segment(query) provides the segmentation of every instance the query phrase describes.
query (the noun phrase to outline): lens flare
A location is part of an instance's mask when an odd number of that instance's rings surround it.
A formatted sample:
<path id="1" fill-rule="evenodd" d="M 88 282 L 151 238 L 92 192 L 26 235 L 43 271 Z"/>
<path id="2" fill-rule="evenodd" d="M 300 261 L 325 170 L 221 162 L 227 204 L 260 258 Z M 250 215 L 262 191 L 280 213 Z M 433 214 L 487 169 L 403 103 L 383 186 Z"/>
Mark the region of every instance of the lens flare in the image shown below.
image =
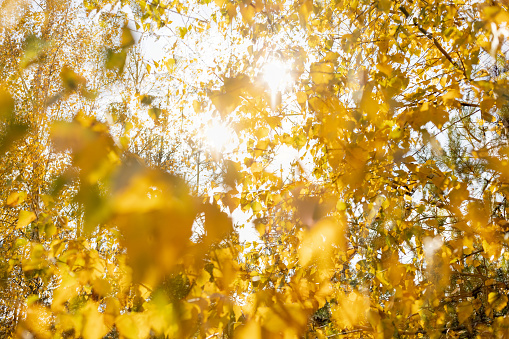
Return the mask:
<path id="1" fill-rule="evenodd" d="M 272 93 L 282 91 L 288 87 L 292 80 L 290 73 L 290 69 L 289 65 L 279 60 L 273 60 L 267 63 L 266 63 L 263 69 L 263 78 L 264 82 L 268 85 Z"/>
<path id="2" fill-rule="evenodd" d="M 233 141 L 233 132 L 230 128 L 220 121 L 216 120 L 217 119 L 212 119 L 207 125 L 205 132 L 205 136 L 208 144 L 213 148 L 218 151 L 222 151 L 227 145 Z"/>

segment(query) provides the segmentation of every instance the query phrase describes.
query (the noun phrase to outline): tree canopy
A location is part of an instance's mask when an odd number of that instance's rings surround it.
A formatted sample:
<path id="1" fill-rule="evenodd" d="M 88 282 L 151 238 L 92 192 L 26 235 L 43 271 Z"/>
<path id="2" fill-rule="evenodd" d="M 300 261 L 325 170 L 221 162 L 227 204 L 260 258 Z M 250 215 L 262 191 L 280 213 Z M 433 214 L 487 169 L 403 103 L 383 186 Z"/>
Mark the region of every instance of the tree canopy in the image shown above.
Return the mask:
<path id="1" fill-rule="evenodd" d="M 509 126 L 508 39 L 509 5 L 506 1 L 356 0 L 186 0 L 82 0 L 2 0 L 0 10 L 0 336 L 8 338 L 393 338 L 504 338 L 509 336 L 509 227 L 507 199 L 509 192 Z"/>

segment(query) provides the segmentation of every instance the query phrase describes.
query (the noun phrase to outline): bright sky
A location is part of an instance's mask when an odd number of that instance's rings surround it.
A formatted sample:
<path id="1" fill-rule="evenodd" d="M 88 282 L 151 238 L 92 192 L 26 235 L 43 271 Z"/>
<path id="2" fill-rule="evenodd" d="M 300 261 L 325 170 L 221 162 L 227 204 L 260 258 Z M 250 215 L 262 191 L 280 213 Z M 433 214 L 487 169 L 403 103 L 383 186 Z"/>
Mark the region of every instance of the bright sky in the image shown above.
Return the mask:
<path id="1" fill-rule="evenodd" d="M 170 19 L 173 23 L 161 29 L 156 30 L 153 34 L 143 33 L 136 29 L 133 14 L 127 5 L 123 9 L 115 8 L 104 9 L 116 13 L 121 10 L 126 13 L 129 19 L 128 26 L 131 30 L 136 43 L 140 47 L 145 62 L 150 64 L 163 62 L 165 58 L 174 57 L 172 48 L 177 39 L 174 35 L 178 28 L 182 23 L 182 18 L 177 14 L 173 14 Z M 230 126 L 217 115 L 210 112 L 202 112 L 197 122 L 198 132 L 205 143 L 204 147 L 208 148 L 213 155 L 217 156 L 231 154 L 240 144 L 237 136 Z M 176 53 L 180 53 L 184 58 L 196 58 L 198 67 L 211 68 L 210 62 L 223 53 L 225 49 L 230 47 L 220 34 L 214 35 L 213 28 L 210 35 L 206 37 L 206 41 L 199 41 L 203 37 L 191 36 L 188 40 L 195 44 L 181 46 Z M 288 90 L 291 86 L 293 80 L 291 76 L 291 65 L 282 61 L 276 55 L 272 55 L 267 58 L 261 71 L 263 81 L 270 90 L 274 107 L 278 92 Z M 279 173 L 282 168 L 284 177 L 291 175 L 292 165 L 301 155 L 297 150 L 287 146 L 282 146 L 277 151 L 271 164 L 267 169 Z M 258 234 L 248 219 L 252 216 L 251 212 L 243 212 L 239 208 L 231 214 L 234 224 L 245 225 L 239 229 L 240 241 L 250 241 L 259 240 Z M 198 74 L 202 81 L 206 81 L 209 74 L 192 70 L 179 71 L 178 76 L 185 78 L 187 73 Z M 239 48 L 247 48 L 245 45 Z"/>
<path id="2" fill-rule="evenodd" d="M 175 75 L 184 80 L 179 86 L 188 81 L 200 88 L 200 82 L 206 83 L 210 78 L 215 76 L 215 67 L 222 67 L 214 63 L 216 59 L 224 55 L 226 50 L 233 55 L 242 55 L 252 43 L 249 39 L 246 44 L 232 43 L 212 27 L 207 30 L 207 36 L 191 32 L 187 34 L 184 42 L 176 37 L 178 30 L 186 19 L 175 13 L 169 18 L 172 23 L 151 33 L 141 33 L 142 28 L 137 29 L 134 20 L 134 16 L 127 4 L 122 8 L 118 6 L 114 8 L 106 7 L 107 11 L 114 13 L 125 12 L 129 19 L 128 26 L 131 30 L 137 46 L 139 46 L 145 62 L 149 64 L 162 63 L 168 58 L 173 58 L 177 59 Z M 203 140 L 203 146 L 216 158 L 229 156 L 237 149 L 245 149 L 239 142 L 238 137 L 227 121 L 223 121 L 218 114 L 205 111 L 200 113 L 194 123 L 196 132 L 199 138 Z M 272 98 L 272 106 L 275 107 L 278 95 L 289 91 L 292 87 L 292 64 L 288 61 L 282 60 L 277 51 L 269 52 L 265 57 L 259 60 L 264 64 L 258 65 L 260 77 L 270 91 Z M 305 150 L 297 150 L 291 147 L 283 145 L 274 150 L 273 158 L 266 170 L 281 175 L 284 179 L 294 175 L 297 161 L 304 171 L 303 175 L 311 175 L 311 166 L 305 157 L 300 159 L 304 154 Z M 238 231 L 242 241 L 258 240 L 258 234 L 247 220 L 252 216 L 251 212 L 242 212 L 240 208 L 232 213 L 233 223 L 246 226 Z M 299 117 L 292 117 L 283 120 L 280 132 L 289 131 Z M 179 68 L 178 58 L 195 59 L 191 67 L 184 69 Z M 192 109 L 187 108 L 191 111 L 181 113 L 187 116 L 197 115 Z M 201 173 L 200 178 L 202 183 L 207 174 Z M 151 82 L 157 81 L 155 76 L 146 81 Z M 202 10 L 206 12 L 209 8 L 203 6 Z M 98 20 L 99 15 L 95 14 L 94 20 Z M 147 118 L 147 124 L 153 123 Z M 177 47 L 173 44 L 180 41 Z M 172 86 L 172 90 L 179 89 Z M 259 46 L 255 48 L 266 48 Z M 242 153 L 236 156 L 241 157 Z"/>

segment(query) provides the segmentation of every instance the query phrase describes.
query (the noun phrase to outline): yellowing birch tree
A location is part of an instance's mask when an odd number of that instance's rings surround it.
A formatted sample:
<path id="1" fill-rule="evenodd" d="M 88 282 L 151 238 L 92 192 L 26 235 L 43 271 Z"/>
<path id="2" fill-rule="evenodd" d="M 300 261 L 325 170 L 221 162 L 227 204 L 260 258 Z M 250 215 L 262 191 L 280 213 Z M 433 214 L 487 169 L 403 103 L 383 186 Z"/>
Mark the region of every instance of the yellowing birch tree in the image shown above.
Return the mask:
<path id="1" fill-rule="evenodd" d="M 0 315 L 2 336 L 46 338 L 318 338 L 355 337 L 504 338 L 509 333 L 507 184 L 508 172 L 507 32 L 508 8 L 506 2 L 354 0 L 324 1 L 91 1 L 69 3 L 56 0 L 25 2 L 20 7 L 7 0 L 1 3 L 0 64 L 1 197 L 0 252 Z M 162 58 L 152 58 L 139 35 L 167 41 Z M 214 125 L 207 141 L 203 128 Z M 257 234 L 244 240 L 251 226 Z"/>

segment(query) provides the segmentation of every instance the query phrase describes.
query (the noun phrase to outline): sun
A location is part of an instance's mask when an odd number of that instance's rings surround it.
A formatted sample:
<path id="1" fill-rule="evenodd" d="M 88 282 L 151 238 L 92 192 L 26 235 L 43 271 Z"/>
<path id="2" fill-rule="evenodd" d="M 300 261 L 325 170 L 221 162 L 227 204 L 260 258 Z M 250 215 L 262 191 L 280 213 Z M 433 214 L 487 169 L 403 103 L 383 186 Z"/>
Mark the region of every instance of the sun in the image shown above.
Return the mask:
<path id="1" fill-rule="evenodd" d="M 227 146 L 233 142 L 234 137 L 234 133 L 232 129 L 218 119 L 211 119 L 207 124 L 205 128 L 205 133 L 206 141 L 211 147 L 217 151 L 223 151 Z"/>
<path id="2" fill-rule="evenodd" d="M 290 74 L 290 69 L 289 64 L 277 59 L 268 62 L 264 65 L 263 70 L 262 76 L 263 80 L 269 87 L 272 93 L 276 93 L 285 89 L 289 86 L 292 81 L 292 78 Z"/>

